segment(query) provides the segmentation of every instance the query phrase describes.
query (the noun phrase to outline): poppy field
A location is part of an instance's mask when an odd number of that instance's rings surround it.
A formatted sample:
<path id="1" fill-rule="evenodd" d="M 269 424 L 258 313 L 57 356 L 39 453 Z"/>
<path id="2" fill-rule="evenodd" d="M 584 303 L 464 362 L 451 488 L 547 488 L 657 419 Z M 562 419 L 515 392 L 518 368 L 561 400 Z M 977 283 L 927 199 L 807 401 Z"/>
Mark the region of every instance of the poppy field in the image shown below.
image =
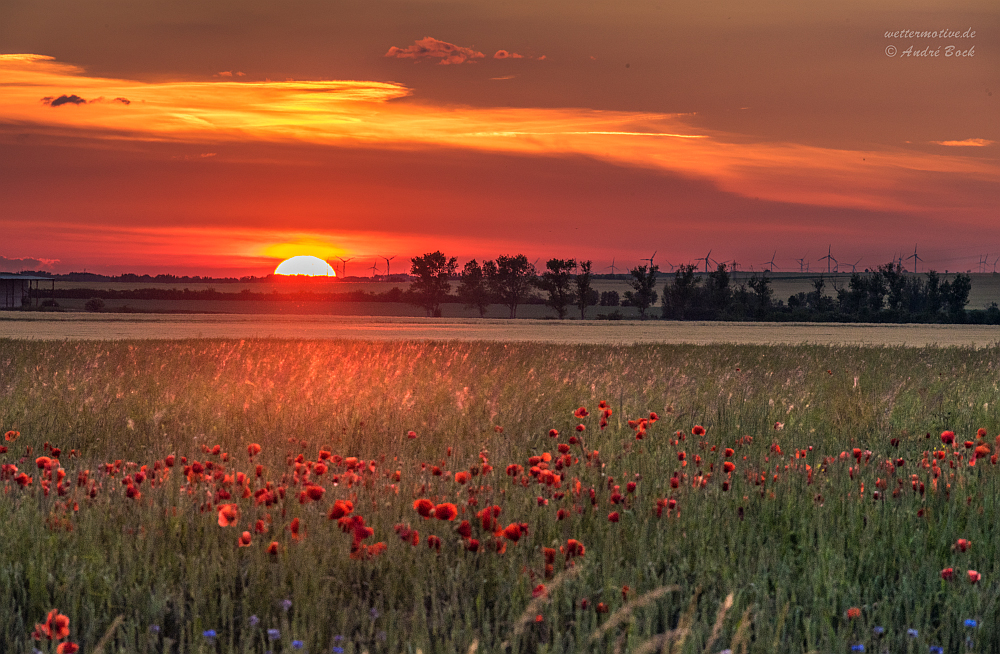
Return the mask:
<path id="1" fill-rule="evenodd" d="M 387 652 L 956 652 L 998 652 L 1000 422 L 997 413 L 1000 349 L 713 345 L 576 345 L 468 342 L 397 342 L 191 339 L 170 341 L 0 341 L 0 535 L 0 650 L 21 652 Z"/>

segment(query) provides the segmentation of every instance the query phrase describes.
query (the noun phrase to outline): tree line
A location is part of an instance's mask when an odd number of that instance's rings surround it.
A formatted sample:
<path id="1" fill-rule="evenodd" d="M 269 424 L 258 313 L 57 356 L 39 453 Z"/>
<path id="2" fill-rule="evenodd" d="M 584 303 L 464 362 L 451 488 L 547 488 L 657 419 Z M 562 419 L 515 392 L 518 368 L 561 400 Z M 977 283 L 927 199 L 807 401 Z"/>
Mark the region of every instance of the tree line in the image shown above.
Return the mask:
<path id="1" fill-rule="evenodd" d="M 705 275 L 698 274 L 695 265 L 680 266 L 662 287 L 662 296 L 657 290 L 659 268 L 654 264 L 637 266 L 629 270 L 629 290 L 620 298 L 614 290 L 600 294 L 593 288 L 592 262 L 552 258 L 540 273 L 525 255 L 502 256 L 481 263 L 471 259 L 459 274 L 456 259 L 438 251 L 411 259 L 411 274 L 415 279 L 404 296 L 410 302 L 425 309 L 428 316 L 441 316 L 441 304 L 456 299 L 485 316 L 488 305 L 498 303 L 508 307 L 510 319 L 515 317 L 519 305 L 538 302 L 537 292 L 561 320 L 574 308 L 583 320 L 590 306 L 635 306 L 642 320 L 651 317 L 651 310 L 660 302 L 660 318 L 680 320 L 732 320 L 875 322 L 976 322 L 1000 324 L 1000 311 L 995 303 L 984 311 L 966 311 L 972 278 L 963 272 L 946 281 L 934 270 L 921 277 L 904 273 L 899 263 L 888 263 L 871 270 L 853 273 L 846 287 L 832 285 L 833 295 L 826 293 L 827 280 L 821 275 L 813 280 L 813 291 L 794 294 L 785 302 L 775 298 L 767 272 L 753 274 L 745 283 L 735 284 L 725 263 Z M 451 295 L 452 281 L 457 278 L 456 295 Z"/>

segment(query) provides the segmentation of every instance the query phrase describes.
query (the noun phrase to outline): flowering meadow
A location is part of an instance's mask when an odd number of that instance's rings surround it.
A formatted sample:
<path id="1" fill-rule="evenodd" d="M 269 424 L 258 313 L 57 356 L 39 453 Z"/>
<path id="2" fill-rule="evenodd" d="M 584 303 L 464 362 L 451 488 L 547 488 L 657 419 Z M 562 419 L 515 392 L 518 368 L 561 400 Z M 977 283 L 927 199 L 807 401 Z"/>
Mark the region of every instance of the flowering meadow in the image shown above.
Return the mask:
<path id="1" fill-rule="evenodd" d="M 242 340 L 51 342 L 0 340 L 0 535 L 0 650 L 15 652 L 406 652 L 998 652 L 1000 423 L 997 409 L 1000 350 L 797 346 L 575 346 L 501 343 Z"/>

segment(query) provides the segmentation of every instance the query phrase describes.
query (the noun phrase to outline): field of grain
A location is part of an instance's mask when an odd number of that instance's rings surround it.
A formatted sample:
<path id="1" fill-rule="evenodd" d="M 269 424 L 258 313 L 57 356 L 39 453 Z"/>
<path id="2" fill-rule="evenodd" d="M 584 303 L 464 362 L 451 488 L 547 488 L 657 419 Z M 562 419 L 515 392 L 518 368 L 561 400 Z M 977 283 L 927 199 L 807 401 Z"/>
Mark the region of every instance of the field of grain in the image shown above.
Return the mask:
<path id="1" fill-rule="evenodd" d="M 78 339 L 291 338 L 299 339 L 434 340 L 529 342 L 573 344 L 626 344 L 639 343 L 704 344 L 721 343 L 766 345 L 820 344 L 829 345 L 988 347 L 1000 342 L 1000 330 L 995 326 L 898 324 L 766 323 L 647 321 L 577 321 L 438 318 L 303 315 L 161 314 L 48 314 L 19 312 L 0 314 L 0 337 L 46 340 Z"/>
<path id="2" fill-rule="evenodd" d="M 697 652 L 998 651 L 1000 556 L 997 396 L 999 349 L 724 345 L 572 345 L 517 342 L 446 342 L 255 339 L 50 342 L 0 339 L 0 458 L 5 499 L 0 503 L 0 650 L 21 652 L 73 642 L 83 651 L 156 652 Z"/>

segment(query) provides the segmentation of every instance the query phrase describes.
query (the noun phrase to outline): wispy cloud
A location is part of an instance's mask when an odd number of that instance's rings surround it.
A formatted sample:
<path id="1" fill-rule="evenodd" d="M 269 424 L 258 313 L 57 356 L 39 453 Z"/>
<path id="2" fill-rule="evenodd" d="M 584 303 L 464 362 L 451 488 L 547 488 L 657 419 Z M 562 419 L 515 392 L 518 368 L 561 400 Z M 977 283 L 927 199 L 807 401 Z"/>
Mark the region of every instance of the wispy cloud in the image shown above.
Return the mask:
<path id="1" fill-rule="evenodd" d="M 1000 168 L 995 161 L 950 154 L 927 153 L 914 149 L 844 150 L 778 142 L 755 142 L 743 136 L 695 128 L 691 115 L 594 110 L 582 108 L 500 108 L 439 105 L 411 98 L 411 90 L 399 84 L 362 81 L 239 82 L 230 80 L 153 83 L 90 77 L 78 68 L 36 55 L 0 55 L 0 122 L 31 124 L 58 134 L 81 133 L 112 139 L 170 140 L 205 144 L 237 141 L 302 142 L 340 146 L 427 147 L 438 146 L 534 156 L 584 156 L 624 166 L 656 170 L 709 181 L 722 190 L 753 198 L 823 206 L 922 211 L 960 206 L 953 185 L 927 182 L 938 172 L 973 183 L 1000 184 Z M 65 88 L 74 88 L 83 97 L 129 97 L 132 104 L 110 103 L 90 104 L 82 111 L 54 111 L 39 104 L 39 95 L 59 96 Z"/>
<path id="2" fill-rule="evenodd" d="M 484 54 L 473 49 L 456 45 L 430 37 L 425 37 L 404 48 L 392 46 L 384 56 L 389 57 L 420 60 L 425 59 L 437 59 L 440 65 L 468 63 L 474 63 L 475 60 L 485 58 Z"/>
<path id="3" fill-rule="evenodd" d="M 944 146 L 973 147 L 982 147 L 990 145 L 994 143 L 994 141 L 980 138 L 972 138 L 968 139 L 962 140 L 938 141 L 932 141 L 931 143 Z"/>
<path id="4" fill-rule="evenodd" d="M 506 59 L 510 58 L 515 59 L 520 59 L 524 58 L 522 55 L 505 50 L 501 49 L 496 52 L 493 57 L 495 59 Z"/>
<path id="5" fill-rule="evenodd" d="M 64 94 L 57 97 L 50 96 L 42 97 L 41 102 L 46 105 L 53 107 L 57 107 L 68 104 L 78 105 L 87 103 L 87 101 L 75 94 L 67 95 Z"/>

